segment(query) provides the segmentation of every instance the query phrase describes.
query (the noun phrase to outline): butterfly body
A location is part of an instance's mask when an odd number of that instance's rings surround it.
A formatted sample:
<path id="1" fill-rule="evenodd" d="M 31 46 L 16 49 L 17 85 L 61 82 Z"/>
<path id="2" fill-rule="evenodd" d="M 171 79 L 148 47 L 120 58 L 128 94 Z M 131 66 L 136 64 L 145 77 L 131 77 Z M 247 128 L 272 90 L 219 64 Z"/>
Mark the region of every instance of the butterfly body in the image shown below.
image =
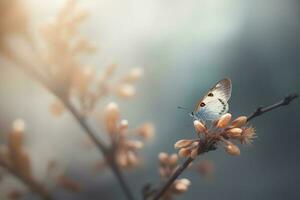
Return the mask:
<path id="1" fill-rule="evenodd" d="M 195 107 L 194 111 L 191 113 L 194 118 L 203 121 L 213 121 L 219 118 L 224 114 L 227 113 L 229 108 L 228 101 L 230 99 L 231 93 L 232 88 L 230 79 L 224 79 L 220 81 L 217 84 L 207 92 L 207 94 L 202 97 L 198 102 Z"/>

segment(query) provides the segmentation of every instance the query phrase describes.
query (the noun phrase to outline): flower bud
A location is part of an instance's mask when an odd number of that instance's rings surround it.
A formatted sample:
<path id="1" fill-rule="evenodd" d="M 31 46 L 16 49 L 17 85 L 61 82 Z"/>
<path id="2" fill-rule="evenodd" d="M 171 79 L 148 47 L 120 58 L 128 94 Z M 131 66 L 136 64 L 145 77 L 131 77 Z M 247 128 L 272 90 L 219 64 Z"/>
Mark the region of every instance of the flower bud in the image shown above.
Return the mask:
<path id="1" fill-rule="evenodd" d="M 228 124 L 231 119 L 231 114 L 229 113 L 225 113 L 227 114 L 222 115 L 218 121 L 217 126 L 217 128 L 225 128 Z"/>
<path id="2" fill-rule="evenodd" d="M 123 119 L 123 121 L 122 119 L 119 126 L 121 131 L 126 130 L 128 127 L 128 121 Z"/>
<path id="3" fill-rule="evenodd" d="M 204 125 L 198 120 L 194 120 L 194 126 L 195 130 L 198 134 L 204 132 L 206 129 Z"/>
<path id="4" fill-rule="evenodd" d="M 185 148 L 181 148 L 178 153 L 179 156 L 182 157 L 186 157 L 190 156 L 191 151 L 190 150 Z"/>
<path id="5" fill-rule="evenodd" d="M 164 152 L 160 152 L 162 153 L 159 153 L 158 158 L 161 164 L 167 164 L 168 162 L 168 154 Z"/>
<path id="6" fill-rule="evenodd" d="M 108 104 L 105 111 L 105 123 L 106 129 L 110 134 L 114 134 L 116 131 L 117 122 L 119 118 L 119 109 L 117 104 L 113 102 L 112 102 Z"/>
<path id="7" fill-rule="evenodd" d="M 239 128 L 245 125 L 246 125 L 247 121 L 247 117 L 245 116 L 241 116 L 231 122 L 231 126 Z"/>
<path id="8" fill-rule="evenodd" d="M 175 166 L 178 160 L 178 155 L 176 154 L 172 154 L 169 158 L 169 163 L 171 166 Z"/>
<path id="9" fill-rule="evenodd" d="M 177 141 L 174 145 L 174 148 L 177 149 L 183 148 L 187 147 L 193 143 L 193 140 L 181 140 Z"/>
<path id="10" fill-rule="evenodd" d="M 136 91 L 134 86 L 130 84 L 122 84 L 118 86 L 117 89 L 117 95 L 122 98 L 127 98 L 131 97 L 135 95 Z"/>
<path id="11" fill-rule="evenodd" d="M 142 124 L 137 130 L 137 134 L 146 139 L 149 139 L 153 137 L 155 133 L 155 129 L 153 124 L 148 122 L 146 122 Z"/>
<path id="12" fill-rule="evenodd" d="M 140 79 L 143 74 L 143 69 L 141 68 L 135 67 L 137 68 L 132 68 L 128 74 L 127 78 L 129 82 L 130 81 L 135 81 Z"/>
<path id="13" fill-rule="evenodd" d="M 24 121 L 25 120 L 19 119 L 18 119 L 14 121 L 12 127 L 14 132 L 24 132 L 26 127 L 26 125 Z"/>
<path id="14" fill-rule="evenodd" d="M 239 138 L 241 135 L 243 131 L 241 130 L 243 129 L 237 128 L 232 128 L 228 130 L 227 129 L 226 134 L 229 136 L 227 137 L 235 138 Z"/>
<path id="15" fill-rule="evenodd" d="M 240 150 L 237 146 L 232 143 L 228 141 L 227 141 L 224 147 L 225 150 L 229 155 L 236 156 L 240 155 Z"/>
<path id="16" fill-rule="evenodd" d="M 191 152 L 191 158 L 195 159 L 198 155 L 198 148 L 194 148 Z"/>
<path id="17" fill-rule="evenodd" d="M 187 179 L 180 179 L 174 182 L 174 187 L 177 193 L 182 193 L 187 191 L 188 189 L 189 184 L 190 186 L 190 181 Z"/>
<path id="18" fill-rule="evenodd" d="M 191 185 L 190 179 L 189 181 L 187 178 L 182 178 L 184 179 L 180 179 L 180 183 L 181 182 L 184 184 L 188 186 Z"/>
<path id="19" fill-rule="evenodd" d="M 130 140 L 126 142 L 126 145 L 129 147 L 127 148 L 134 149 L 140 149 L 144 146 L 143 142 L 135 140 Z"/>

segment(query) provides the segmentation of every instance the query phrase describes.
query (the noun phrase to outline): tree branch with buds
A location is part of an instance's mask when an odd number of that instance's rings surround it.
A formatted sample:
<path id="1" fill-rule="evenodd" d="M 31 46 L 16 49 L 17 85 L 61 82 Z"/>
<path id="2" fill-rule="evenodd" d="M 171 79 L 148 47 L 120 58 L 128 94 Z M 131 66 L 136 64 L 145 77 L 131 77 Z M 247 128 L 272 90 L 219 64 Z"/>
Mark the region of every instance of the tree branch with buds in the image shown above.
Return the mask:
<path id="1" fill-rule="evenodd" d="M 259 107 L 255 112 L 247 117 L 242 116 L 238 118 L 229 124 L 231 118 L 231 114 L 226 114 L 220 118 L 219 122 L 215 122 L 215 126 L 225 131 L 219 132 L 211 136 L 207 134 L 207 130 L 202 124 L 202 123 L 196 120 L 194 123 L 195 129 L 197 133 L 204 133 L 204 139 L 199 139 L 198 144 L 196 144 L 194 149 L 192 146 L 196 142 L 193 140 L 182 140 L 177 142 L 174 147 L 181 148 L 179 152 L 182 156 L 188 157 L 173 173 L 169 178 L 156 192 L 153 196 L 153 200 L 158 200 L 167 192 L 174 182 L 187 168 L 195 159 L 199 155 L 217 149 L 217 144 L 221 141 L 225 143 L 224 148 L 227 153 L 231 155 L 239 155 L 240 153 L 239 148 L 227 140 L 227 139 L 231 138 L 235 139 L 239 139 L 241 143 L 246 143 L 250 141 L 254 136 L 254 129 L 250 127 L 251 128 L 243 128 L 246 123 L 255 118 L 280 107 L 288 105 L 299 96 L 296 94 L 291 94 L 286 97 L 282 100 L 271 105 L 263 107 Z"/>
<path id="2" fill-rule="evenodd" d="M 4 160 L 1 157 L 0 159 L 0 167 L 3 167 L 5 170 L 18 179 L 22 182 L 33 192 L 37 194 L 41 197 L 41 199 L 47 200 L 51 200 L 53 199 L 49 192 L 39 183 L 33 179 L 29 177 L 25 176 L 21 174 L 11 166 Z"/>
<path id="3" fill-rule="evenodd" d="M 19 119 L 14 122 L 12 126 L 12 130 L 8 133 L 8 137 L 7 144 L 1 144 L 0 149 L 0 166 L 4 169 L 9 173 L 21 181 L 28 189 L 37 194 L 44 200 L 53 200 L 51 195 L 42 184 L 36 181 L 32 173 L 31 162 L 26 150 L 23 147 L 23 135 L 25 128 L 25 122 Z"/>

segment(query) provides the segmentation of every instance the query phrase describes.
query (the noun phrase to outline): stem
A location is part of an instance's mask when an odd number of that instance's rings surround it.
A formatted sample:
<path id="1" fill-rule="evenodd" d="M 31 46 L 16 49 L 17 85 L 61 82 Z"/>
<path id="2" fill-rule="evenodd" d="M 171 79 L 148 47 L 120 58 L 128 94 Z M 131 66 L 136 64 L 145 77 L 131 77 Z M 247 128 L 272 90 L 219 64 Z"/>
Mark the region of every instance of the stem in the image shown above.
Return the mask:
<path id="1" fill-rule="evenodd" d="M 50 92 L 64 103 L 64 104 L 71 113 L 82 128 L 91 139 L 96 145 L 99 150 L 104 156 L 107 163 L 118 180 L 128 200 L 135 200 L 128 186 L 128 184 L 125 180 L 123 175 L 117 164 L 115 162 L 115 157 L 113 154 L 113 149 L 108 147 L 100 140 L 96 136 L 96 135 L 86 122 L 86 118 L 79 113 L 74 106 L 69 103 L 68 99 L 65 98 L 63 93 L 58 93 L 52 85 L 51 82 L 46 79 L 39 73 L 32 68 L 24 62 L 20 61 L 17 57 L 9 57 L 8 60 L 15 64 L 19 68 L 26 73 L 35 80 L 48 89 L 49 93 Z"/>
<path id="2" fill-rule="evenodd" d="M 268 106 L 262 107 L 257 108 L 255 112 L 254 112 L 250 115 L 246 118 L 248 118 L 247 121 L 249 121 L 256 117 L 257 117 L 263 114 L 272 110 L 280 107 L 283 106 L 289 105 L 291 101 L 292 101 L 298 97 L 298 94 L 291 94 L 285 97 L 285 98 L 278 102 Z"/>
<path id="3" fill-rule="evenodd" d="M 167 181 L 168 182 L 165 182 L 163 186 L 158 191 L 154 196 L 153 200 L 158 200 L 169 188 L 177 178 L 189 165 L 194 159 L 190 157 L 188 158 L 187 158 L 183 164 L 177 168 L 177 169 Z"/>
<path id="4" fill-rule="evenodd" d="M 17 178 L 22 182 L 33 192 L 37 194 L 41 197 L 41 199 L 47 200 L 51 200 L 53 199 L 49 192 L 39 183 L 34 180 L 34 179 L 29 177 L 23 176 L 20 174 L 12 167 L 3 160 L 0 157 L 0 166 L 7 170 L 8 172 Z"/>
<path id="5" fill-rule="evenodd" d="M 172 175 L 164 184 L 158 191 L 155 195 L 154 194 L 153 200 L 159 200 L 163 195 L 169 188 L 173 183 L 179 176 L 180 174 L 184 172 L 184 171 L 194 159 L 193 160 L 190 156 L 189 158 L 187 158 L 183 164 L 179 166 L 175 172 Z M 248 118 L 247 121 L 249 121 L 256 117 L 257 117 L 270 111 L 274 109 L 278 108 L 282 106 L 289 105 L 291 101 L 292 101 L 299 96 L 296 94 L 290 94 L 282 100 L 271 105 L 264 107 L 260 107 L 256 109 L 257 110 L 247 117 Z M 199 154 L 202 154 L 208 151 L 201 151 L 203 152 L 199 152 Z M 215 149 L 210 149 L 213 150 Z"/>
<path id="6" fill-rule="evenodd" d="M 134 198 L 128 186 L 128 184 L 125 180 L 121 170 L 115 161 L 115 157 L 112 152 L 113 152 L 113 149 L 108 147 L 100 140 L 96 137 L 96 135 L 86 122 L 86 118 L 77 112 L 77 111 L 70 103 L 66 103 L 66 101 L 62 101 L 66 104 L 65 105 L 69 110 L 77 121 L 81 126 L 84 131 L 88 134 L 91 139 L 96 145 L 99 150 L 103 155 L 104 156 L 107 163 L 118 180 L 128 200 L 134 200 Z"/>

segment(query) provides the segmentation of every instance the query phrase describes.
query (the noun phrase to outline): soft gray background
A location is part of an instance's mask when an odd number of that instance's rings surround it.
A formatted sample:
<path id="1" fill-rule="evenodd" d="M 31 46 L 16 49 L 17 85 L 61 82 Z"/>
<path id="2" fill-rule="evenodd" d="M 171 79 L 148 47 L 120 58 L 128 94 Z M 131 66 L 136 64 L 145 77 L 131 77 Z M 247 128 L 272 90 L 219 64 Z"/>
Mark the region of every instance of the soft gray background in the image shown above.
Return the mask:
<path id="1" fill-rule="evenodd" d="M 140 168 L 126 172 L 126 176 L 137 197 L 142 186 L 147 181 L 155 183 L 159 180 L 157 174 L 157 154 L 162 151 L 174 153 L 173 144 L 179 139 L 194 137 L 189 116 L 175 107 L 179 105 L 192 109 L 199 97 L 217 81 L 225 77 L 231 77 L 233 84 L 233 93 L 230 103 L 230 111 L 234 116 L 251 113 L 257 106 L 275 102 L 291 92 L 300 92 L 300 23 L 300 2 L 295 0 L 259 0 L 249 1 L 227 0 L 193 0 L 187 1 L 171 0 L 121 0 L 103 1 L 79 1 L 79 5 L 87 9 L 91 14 L 81 31 L 100 48 L 99 53 L 85 62 L 101 66 L 104 62 L 111 61 L 119 63 L 123 71 L 133 66 L 144 66 L 146 75 L 138 87 L 138 95 L 134 100 L 120 102 L 123 116 L 133 125 L 146 120 L 154 121 L 157 131 L 156 138 L 142 150 L 143 163 Z M 220 149 L 202 157 L 215 161 L 216 173 L 213 183 L 207 183 L 195 172 L 185 172 L 182 177 L 191 178 L 192 184 L 188 192 L 176 199 L 246 199 L 253 200 L 299 199 L 299 170 L 300 166 L 299 155 L 300 140 L 298 125 L 300 117 L 300 103 L 298 99 L 291 105 L 255 119 L 252 123 L 256 128 L 258 137 L 252 146 L 241 148 L 241 157 L 230 157 Z M 78 195 L 59 190 L 55 192 L 57 199 L 124 199 L 118 184 L 108 171 L 94 175 L 90 170 L 90 165 L 99 156 L 97 151 L 83 151 L 79 146 L 84 137 L 80 129 L 67 113 L 60 119 L 53 119 L 46 109 L 53 97 L 14 68 L 1 62 L 0 82 L 0 97 L 1 129 L 5 131 L 12 120 L 19 117 L 24 118 L 28 125 L 27 146 L 33 158 L 35 173 L 40 180 L 47 181 L 44 176 L 45 162 L 52 158 L 58 159 L 67 170 L 67 174 L 81 181 L 84 186 L 84 191 Z M 48 1 L 29 0 L 27 5 L 32 11 L 32 27 L 36 28 L 56 13 L 62 5 L 62 0 Z"/>

